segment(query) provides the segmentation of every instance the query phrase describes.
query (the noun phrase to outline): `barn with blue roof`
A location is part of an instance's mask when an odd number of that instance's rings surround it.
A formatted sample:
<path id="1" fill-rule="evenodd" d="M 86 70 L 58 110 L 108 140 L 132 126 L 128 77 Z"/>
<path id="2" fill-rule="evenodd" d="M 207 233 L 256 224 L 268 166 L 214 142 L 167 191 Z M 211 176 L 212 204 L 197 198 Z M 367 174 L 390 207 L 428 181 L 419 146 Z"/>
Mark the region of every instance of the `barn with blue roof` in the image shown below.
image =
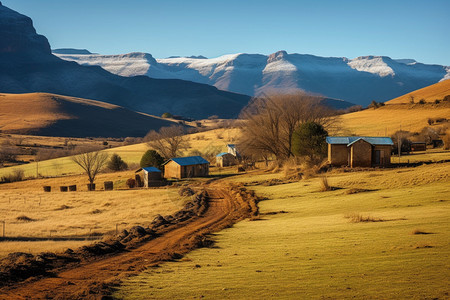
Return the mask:
<path id="1" fill-rule="evenodd" d="M 331 165 L 338 166 L 363 167 L 371 167 L 382 166 L 384 167 L 390 165 L 393 142 L 390 137 L 368 137 L 358 136 L 334 137 L 330 136 L 325 139 L 328 144 L 328 161 Z"/>
<path id="2" fill-rule="evenodd" d="M 164 178 L 175 178 L 182 179 L 180 178 L 203 177 L 209 175 L 209 161 L 208 161 L 200 156 L 192 156 L 188 157 L 184 157 L 174 158 L 170 159 L 163 164 L 164 168 Z"/>

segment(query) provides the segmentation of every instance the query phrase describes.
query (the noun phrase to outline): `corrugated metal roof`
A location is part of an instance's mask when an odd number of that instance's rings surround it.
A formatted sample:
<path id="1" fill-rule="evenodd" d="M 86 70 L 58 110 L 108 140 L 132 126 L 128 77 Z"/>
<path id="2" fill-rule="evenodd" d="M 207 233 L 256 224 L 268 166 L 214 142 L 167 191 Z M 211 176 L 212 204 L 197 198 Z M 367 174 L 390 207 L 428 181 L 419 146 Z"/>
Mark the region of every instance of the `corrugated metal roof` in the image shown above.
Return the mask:
<path id="1" fill-rule="evenodd" d="M 143 170 L 145 170 L 147 172 L 160 172 L 162 171 L 155 167 L 147 167 L 143 168 L 140 168 L 134 172 L 137 173 Z"/>
<path id="2" fill-rule="evenodd" d="M 326 137 L 326 142 L 329 144 L 344 144 L 348 146 L 349 146 L 358 140 L 361 139 L 373 145 L 393 145 L 393 143 L 390 137 L 370 137 L 358 136 L 336 137 L 332 137 L 328 136 L 330 137 Z"/>
<path id="3" fill-rule="evenodd" d="M 235 148 L 235 144 L 227 144 L 227 147 Z"/>
<path id="4" fill-rule="evenodd" d="M 209 164 L 209 162 L 205 159 L 200 156 L 191 156 L 189 157 L 185 157 L 173 158 L 165 162 L 164 165 L 171 161 L 173 161 L 178 164 L 182 166 L 192 165 L 205 164 Z"/>
<path id="5" fill-rule="evenodd" d="M 160 172 L 162 171 L 155 167 L 145 167 L 141 169 L 143 169 L 143 170 L 150 173 L 153 172 Z"/>
<path id="6" fill-rule="evenodd" d="M 221 157 L 227 154 L 230 154 L 227 152 L 221 152 L 223 153 L 219 153 L 219 154 L 215 156 L 217 157 Z"/>

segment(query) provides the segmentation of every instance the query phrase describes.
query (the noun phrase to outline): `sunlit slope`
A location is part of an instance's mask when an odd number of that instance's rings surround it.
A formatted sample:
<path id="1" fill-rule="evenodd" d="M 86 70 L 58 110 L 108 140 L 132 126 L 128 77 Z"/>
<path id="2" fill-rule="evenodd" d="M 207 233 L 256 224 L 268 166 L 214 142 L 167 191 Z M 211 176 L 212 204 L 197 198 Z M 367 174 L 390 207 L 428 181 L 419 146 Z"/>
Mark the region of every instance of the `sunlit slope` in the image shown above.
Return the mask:
<path id="1" fill-rule="evenodd" d="M 416 103 L 423 99 L 427 102 L 433 102 L 436 100 L 442 100 L 446 95 L 450 95 L 450 80 L 448 79 L 426 87 L 414 91 L 386 102 L 386 104 L 393 104 L 410 103 L 412 98 Z"/>
<path id="2" fill-rule="evenodd" d="M 348 135 L 352 134 L 356 135 L 379 136 L 390 135 L 401 129 L 414 132 L 419 132 L 423 127 L 430 126 L 427 119 L 445 118 L 450 119 L 450 104 L 438 104 L 440 105 L 430 104 L 423 105 L 415 104 L 406 104 L 404 105 L 388 105 L 375 109 L 368 109 L 361 111 L 343 115 L 338 118 L 339 122 L 338 126 L 342 134 Z"/>
<path id="3" fill-rule="evenodd" d="M 43 93 L 29 93 L 27 94 L 0 94 L 0 130 L 5 133 L 14 133 L 50 136 L 79 137 L 114 137 L 143 136 L 151 129 L 157 129 L 174 123 L 152 116 L 131 111 L 119 106 L 93 100 Z"/>

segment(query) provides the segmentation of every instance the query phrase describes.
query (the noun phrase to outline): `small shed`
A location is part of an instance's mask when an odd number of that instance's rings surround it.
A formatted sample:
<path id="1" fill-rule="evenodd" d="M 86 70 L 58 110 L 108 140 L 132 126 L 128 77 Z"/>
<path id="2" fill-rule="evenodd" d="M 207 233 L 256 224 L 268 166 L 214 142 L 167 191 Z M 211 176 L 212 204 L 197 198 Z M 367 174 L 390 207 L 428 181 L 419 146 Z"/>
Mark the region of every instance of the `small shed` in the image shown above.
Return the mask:
<path id="1" fill-rule="evenodd" d="M 236 164 L 236 157 L 232 154 L 225 152 L 223 152 L 217 155 L 216 156 L 216 166 L 221 167 L 232 166 Z"/>
<path id="2" fill-rule="evenodd" d="M 350 136 L 348 137 L 327 137 L 326 141 L 328 144 L 328 161 L 331 165 L 338 166 L 362 167 L 381 166 L 386 166 L 390 165 L 391 153 L 393 143 L 390 137 L 372 137 Z"/>
<path id="3" fill-rule="evenodd" d="M 424 151 L 428 150 L 427 149 L 427 146 L 425 142 L 411 142 L 411 152 Z"/>
<path id="4" fill-rule="evenodd" d="M 139 169 L 135 172 L 135 176 L 137 184 L 140 187 L 148 187 L 159 186 L 161 185 L 162 175 L 162 171 L 155 167 L 145 167 Z"/>
<path id="5" fill-rule="evenodd" d="M 164 168 L 164 178 L 175 178 L 182 179 L 180 178 L 203 177 L 209 175 L 209 162 L 205 159 L 200 156 L 192 156 L 186 157 L 174 158 L 170 159 L 163 164 Z"/>

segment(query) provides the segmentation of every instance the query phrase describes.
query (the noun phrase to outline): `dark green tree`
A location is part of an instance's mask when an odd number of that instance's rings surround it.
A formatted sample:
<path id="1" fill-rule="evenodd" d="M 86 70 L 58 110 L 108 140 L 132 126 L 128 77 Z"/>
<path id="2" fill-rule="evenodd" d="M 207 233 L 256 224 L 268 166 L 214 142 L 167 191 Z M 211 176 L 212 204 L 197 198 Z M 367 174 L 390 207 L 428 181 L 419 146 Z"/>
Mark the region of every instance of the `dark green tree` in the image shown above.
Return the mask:
<path id="1" fill-rule="evenodd" d="M 292 147 L 292 151 L 294 155 L 301 156 L 307 156 L 312 160 L 324 158 L 327 154 L 327 149 L 326 138 L 328 134 L 322 125 L 315 122 L 307 122 L 298 126 L 293 135 Z"/>
<path id="2" fill-rule="evenodd" d="M 141 159 L 140 164 L 141 167 L 150 167 L 152 166 L 161 169 L 161 165 L 164 163 L 164 159 L 157 151 L 153 150 L 149 150 L 145 152 Z"/>
<path id="3" fill-rule="evenodd" d="M 115 171 L 119 171 L 126 170 L 128 167 L 127 163 L 123 161 L 121 157 L 117 154 L 113 154 L 108 162 L 108 164 L 107 166 L 110 170 Z"/>

